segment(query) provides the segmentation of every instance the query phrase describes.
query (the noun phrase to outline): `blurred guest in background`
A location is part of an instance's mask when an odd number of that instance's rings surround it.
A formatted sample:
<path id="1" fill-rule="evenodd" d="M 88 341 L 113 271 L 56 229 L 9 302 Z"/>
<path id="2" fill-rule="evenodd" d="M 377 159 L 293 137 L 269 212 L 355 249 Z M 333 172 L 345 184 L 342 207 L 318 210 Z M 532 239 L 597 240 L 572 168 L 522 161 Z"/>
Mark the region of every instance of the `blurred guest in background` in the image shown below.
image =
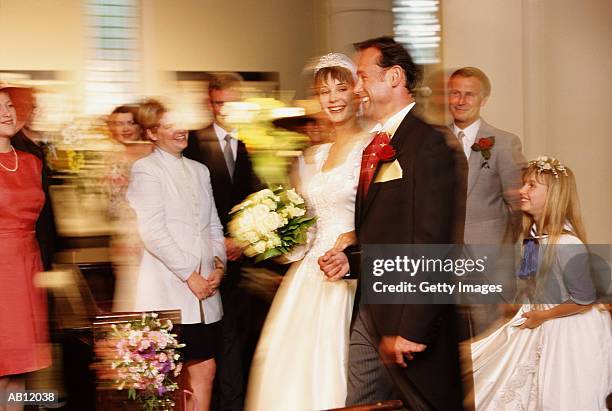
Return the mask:
<path id="1" fill-rule="evenodd" d="M 142 139 L 141 129 L 135 119 L 138 108 L 133 106 L 124 106 L 126 105 L 115 108 L 109 117 L 108 124 L 108 128 L 114 141 L 120 143 L 116 157 L 112 160 L 110 172 L 107 177 L 110 193 L 110 207 L 109 211 L 111 218 L 120 217 L 125 205 L 125 193 L 129 181 L 130 171 L 133 162 L 151 153 L 153 146 L 149 141 Z"/>
<path id="2" fill-rule="evenodd" d="M 108 127 L 111 133 L 111 135 L 116 141 L 125 145 L 129 143 L 141 140 L 142 135 L 142 131 L 135 118 L 137 111 L 137 106 L 122 105 L 115 108 L 110 115 L 108 121 Z"/>
<path id="3" fill-rule="evenodd" d="M 137 160 L 151 153 L 154 146 L 148 141 L 142 139 L 141 129 L 135 120 L 138 108 L 134 106 L 123 105 L 115 108 L 109 117 L 108 128 L 114 141 L 119 143 L 116 152 L 109 165 L 110 170 L 106 176 L 105 181 L 109 197 L 109 218 L 112 226 L 111 233 L 110 253 L 115 279 L 115 291 L 113 299 L 113 311 L 129 311 L 132 305 L 136 289 L 137 272 L 142 255 L 142 246 L 136 225 L 134 212 L 127 202 L 125 195 L 128 186 L 132 164 Z"/>
<path id="4" fill-rule="evenodd" d="M 57 232 L 54 217 L 52 203 L 49 191 L 49 185 L 50 171 L 47 163 L 45 150 L 41 144 L 41 135 L 31 128 L 36 112 L 36 103 L 35 94 L 33 88 L 17 88 L 12 92 L 14 104 L 18 110 L 17 115 L 17 127 L 19 130 L 11 140 L 12 145 L 15 149 L 33 154 L 40 159 L 43 165 L 42 172 L 42 182 L 45 195 L 45 203 L 36 224 L 36 234 L 40 249 L 44 269 L 48 270 L 52 269 L 53 257 L 56 250 L 57 242 Z"/>
<path id="5" fill-rule="evenodd" d="M 229 219 L 229 210 L 247 196 L 262 187 L 253 169 L 245 144 L 237 138 L 237 132 L 226 120 L 224 105 L 229 102 L 234 102 L 240 99 L 240 78 L 235 74 L 228 73 L 215 75 L 210 81 L 208 87 L 208 106 L 214 118 L 213 124 L 204 129 L 190 132 L 188 145 L 184 152 L 185 156 L 206 165 L 210 173 L 212 188 L 220 219 L 226 232 Z M 238 285 L 240 279 L 242 250 L 231 238 L 227 237 L 225 241 L 228 263 L 226 276 L 220 290 L 224 306 L 223 337 L 223 352 L 219 360 L 218 370 L 219 401 L 222 410 L 243 410 L 245 367 L 243 363 L 245 352 L 245 344 L 248 334 L 249 305 L 250 297 Z"/>
<path id="6" fill-rule="evenodd" d="M 311 147 L 317 145 L 331 142 L 329 119 L 321 112 L 316 113 L 293 117 L 285 117 L 274 120 L 273 124 L 277 127 L 283 128 L 287 130 L 303 134 L 309 137 Z"/>
<path id="7" fill-rule="evenodd" d="M 3 284 L 0 288 L 0 394 L 11 391 L 21 391 L 25 389 L 24 374 L 50 366 L 50 350 L 48 344 L 46 297 L 45 291 L 35 286 L 35 274 L 43 270 L 40 251 L 36 237 L 36 222 L 45 203 L 45 195 L 42 184 L 42 162 L 35 155 L 15 149 L 11 144 L 11 138 L 16 134 L 18 125 L 17 108 L 13 103 L 12 96 L 19 93 L 18 89 L 0 85 L 0 205 L 2 212 L 0 219 L 0 280 Z M 0 409 L 4 409 L 4 404 L 0 404 Z"/>
<path id="8" fill-rule="evenodd" d="M 224 271 L 226 256 L 222 226 L 218 217 L 207 167 L 181 156 L 187 145 L 187 132 L 174 123 L 172 114 L 158 101 L 148 100 L 139 107 L 138 120 L 147 136 L 155 146 L 155 150 L 148 156 L 135 162 L 132 168 L 132 174 L 127 193 L 128 200 L 136 213 L 140 236 L 145 248 L 141 262 L 133 311 L 181 309 L 182 322 L 179 328 L 181 339 L 186 345 L 183 350 L 183 360 L 186 366 L 183 373 L 187 385 L 193 390 L 199 409 L 209 409 L 215 370 L 215 358 L 220 350 L 222 307 L 218 291 Z"/>

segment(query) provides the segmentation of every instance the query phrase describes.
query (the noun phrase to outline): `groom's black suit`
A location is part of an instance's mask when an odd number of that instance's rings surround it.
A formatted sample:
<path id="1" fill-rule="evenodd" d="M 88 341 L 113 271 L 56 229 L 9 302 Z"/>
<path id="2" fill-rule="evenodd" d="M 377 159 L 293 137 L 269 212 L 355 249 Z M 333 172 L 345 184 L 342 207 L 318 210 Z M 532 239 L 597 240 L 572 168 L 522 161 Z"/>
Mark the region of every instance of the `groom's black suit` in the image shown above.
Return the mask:
<path id="1" fill-rule="evenodd" d="M 393 136 L 391 143 L 397 154 L 397 159 L 403 171 L 403 178 L 385 182 L 371 183 L 366 199 L 356 198 L 356 230 L 360 244 L 448 244 L 456 241 L 456 227 L 461 226 L 464 215 L 457 212 L 456 202 L 461 200 L 462 175 L 458 175 L 454 153 L 446 144 L 444 136 L 409 112 Z M 372 323 L 367 327 L 376 342 L 383 335 L 398 335 L 408 340 L 428 345 L 426 350 L 415 355 L 406 368 L 390 368 L 394 384 L 405 402 L 413 409 L 462 410 L 462 394 L 455 312 L 453 306 L 445 305 L 360 305 L 358 310 L 367 310 L 361 317 Z M 380 162 L 376 174 L 380 171 Z"/>

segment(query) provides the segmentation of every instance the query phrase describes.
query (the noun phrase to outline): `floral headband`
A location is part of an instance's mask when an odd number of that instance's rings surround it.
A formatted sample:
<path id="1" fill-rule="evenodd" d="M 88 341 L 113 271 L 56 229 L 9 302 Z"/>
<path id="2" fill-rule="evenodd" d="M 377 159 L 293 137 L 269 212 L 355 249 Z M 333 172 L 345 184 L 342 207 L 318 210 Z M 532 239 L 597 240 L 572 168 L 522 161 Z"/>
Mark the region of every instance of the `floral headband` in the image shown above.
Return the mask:
<path id="1" fill-rule="evenodd" d="M 566 176 L 568 175 L 566 167 L 555 158 L 546 156 L 540 156 L 535 160 L 529 160 L 528 167 L 535 166 L 538 174 L 545 172 L 552 173 L 557 180 L 559 178 L 559 174 L 562 173 Z"/>

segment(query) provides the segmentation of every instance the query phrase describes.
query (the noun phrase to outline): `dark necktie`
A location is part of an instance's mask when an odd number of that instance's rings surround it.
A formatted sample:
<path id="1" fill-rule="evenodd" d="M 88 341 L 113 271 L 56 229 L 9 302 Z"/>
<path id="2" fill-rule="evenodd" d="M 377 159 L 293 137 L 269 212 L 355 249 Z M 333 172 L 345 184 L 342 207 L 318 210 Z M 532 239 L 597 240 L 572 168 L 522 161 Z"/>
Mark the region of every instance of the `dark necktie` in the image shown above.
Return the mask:
<path id="1" fill-rule="evenodd" d="M 390 137 L 388 133 L 382 132 L 378 132 L 368 146 L 364 150 L 362 156 L 358 195 L 363 201 L 366 198 L 368 191 L 378 164 L 380 160 L 380 158 L 378 154 L 383 146 L 390 144 Z"/>
<path id="2" fill-rule="evenodd" d="M 233 181 L 233 175 L 235 167 L 235 162 L 234 157 L 231 146 L 231 140 L 233 138 L 229 134 L 224 137 L 225 143 L 223 152 L 226 164 L 231 180 Z"/>

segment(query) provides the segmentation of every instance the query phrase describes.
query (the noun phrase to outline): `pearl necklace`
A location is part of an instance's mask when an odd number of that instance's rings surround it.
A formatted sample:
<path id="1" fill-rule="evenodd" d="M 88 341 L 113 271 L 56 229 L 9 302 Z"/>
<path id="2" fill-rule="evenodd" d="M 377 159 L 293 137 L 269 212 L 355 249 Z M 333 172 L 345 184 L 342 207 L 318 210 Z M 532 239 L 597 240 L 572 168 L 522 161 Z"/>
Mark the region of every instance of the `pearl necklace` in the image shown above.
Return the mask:
<path id="1" fill-rule="evenodd" d="M 4 169 L 10 172 L 14 172 L 18 170 L 19 163 L 18 161 L 18 157 L 14 147 L 11 146 L 11 151 L 12 149 L 15 159 L 15 167 L 13 168 L 12 169 L 7 167 L 0 162 L 0 166 Z"/>

